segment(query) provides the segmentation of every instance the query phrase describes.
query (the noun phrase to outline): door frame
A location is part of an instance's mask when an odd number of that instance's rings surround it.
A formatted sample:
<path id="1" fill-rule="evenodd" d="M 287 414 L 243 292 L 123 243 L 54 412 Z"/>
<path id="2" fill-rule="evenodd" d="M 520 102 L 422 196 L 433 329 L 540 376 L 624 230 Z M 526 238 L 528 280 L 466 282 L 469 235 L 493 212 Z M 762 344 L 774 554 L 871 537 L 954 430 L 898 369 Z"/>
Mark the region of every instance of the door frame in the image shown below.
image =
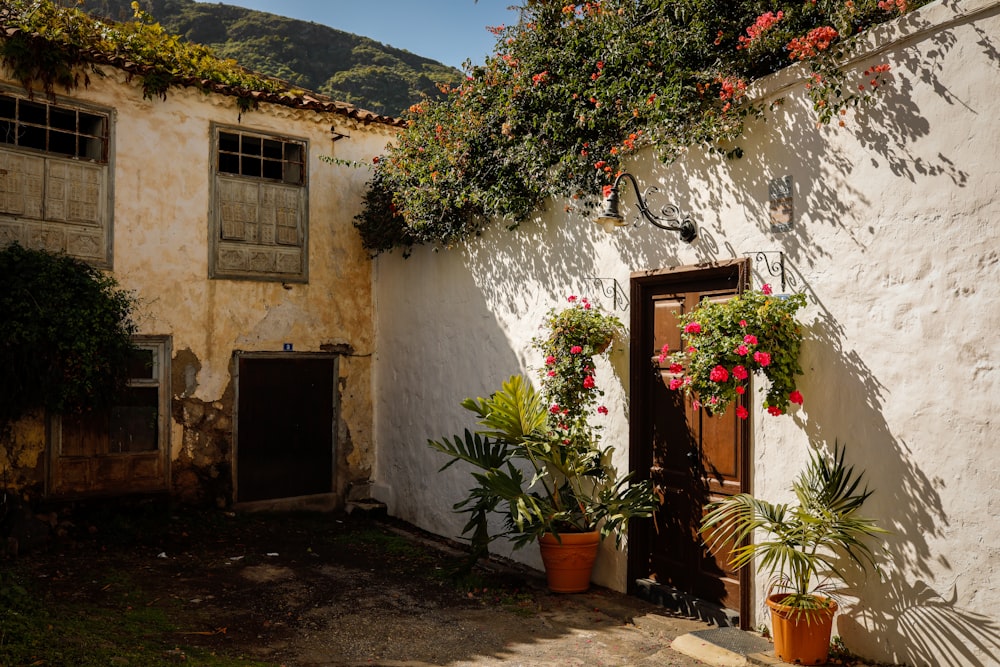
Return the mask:
<path id="1" fill-rule="evenodd" d="M 331 464 L 331 492 L 318 495 L 325 497 L 337 495 L 337 471 L 338 443 L 337 434 L 340 417 L 340 398 L 338 389 L 340 354 L 325 352 L 290 352 L 278 351 L 252 352 L 237 350 L 233 352 L 231 377 L 235 386 L 232 416 L 232 436 L 231 471 L 232 499 L 234 504 L 240 503 L 238 483 L 239 447 L 240 363 L 243 358 L 248 360 L 261 359 L 331 359 L 333 363 L 333 404 L 331 430 L 332 459 Z M 281 498 L 259 501 L 248 501 L 244 503 L 271 504 L 278 504 L 289 499 Z M 311 496 L 299 496 L 295 498 L 303 499 Z"/>
<path id="2" fill-rule="evenodd" d="M 630 341 L 629 378 L 629 468 L 635 475 L 637 480 L 650 479 L 646 461 L 651 460 L 650 439 L 644 431 L 652 407 L 644 390 L 644 373 L 648 372 L 650 350 L 643 349 L 641 342 L 644 323 L 643 313 L 645 302 L 653 292 L 661 292 L 665 287 L 675 289 L 679 292 L 692 291 L 714 280 L 735 277 L 739 290 L 749 288 L 751 264 L 750 258 L 736 258 L 707 264 L 682 266 L 635 272 L 630 275 L 630 302 L 631 306 L 629 328 Z M 637 593 L 636 579 L 651 548 L 651 521 L 643 521 L 630 524 L 627 564 L 627 587 L 630 594 Z M 743 444 L 740 467 L 741 493 L 750 493 L 752 486 L 752 431 L 749 419 L 742 421 L 742 438 Z M 749 629 L 752 596 L 751 592 L 752 576 L 751 568 L 744 567 L 739 572 L 740 592 L 739 611 L 741 629 Z M 751 401 L 753 392 L 749 391 L 746 397 L 747 402 Z"/>

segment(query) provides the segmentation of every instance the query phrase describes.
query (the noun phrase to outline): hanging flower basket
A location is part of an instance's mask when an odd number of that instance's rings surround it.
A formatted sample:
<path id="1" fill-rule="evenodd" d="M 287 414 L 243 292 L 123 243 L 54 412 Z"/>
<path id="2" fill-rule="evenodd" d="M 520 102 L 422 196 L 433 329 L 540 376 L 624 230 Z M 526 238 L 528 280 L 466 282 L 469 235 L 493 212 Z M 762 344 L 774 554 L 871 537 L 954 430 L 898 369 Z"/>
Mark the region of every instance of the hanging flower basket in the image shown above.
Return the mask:
<path id="1" fill-rule="evenodd" d="M 796 376 L 802 373 L 798 360 L 802 339 L 802 327 L 794 315 L 805 304 L 805 295 L 799 294 L 783 297 L 772 296 L 771 288 L 766 284 L 758 291 L 748 291 L 724 302 L 705 302 L 696 309 L 681 316 L 679 324 L 682 330 L 682 349 L 671 352 L 665 345 L 660 354 L 659 363 L 670 362 L 669 370 L 674 375 L 669 384 L 670 389 L 684 392 L 694 398 L 696 408 L 703 407 L 712 414 L 723 413 L 735 399 L 746 392 L 750 377 L 758 372 L 771 382 L 763 405 L 770 415 L 780 415 L 787 412 L 789 403 L 802 404 L 803 397 L 796 387 Z M 749 416 L 747 409 L 740 404 L 736 409 L 738 418 L 745 419 Z"/>

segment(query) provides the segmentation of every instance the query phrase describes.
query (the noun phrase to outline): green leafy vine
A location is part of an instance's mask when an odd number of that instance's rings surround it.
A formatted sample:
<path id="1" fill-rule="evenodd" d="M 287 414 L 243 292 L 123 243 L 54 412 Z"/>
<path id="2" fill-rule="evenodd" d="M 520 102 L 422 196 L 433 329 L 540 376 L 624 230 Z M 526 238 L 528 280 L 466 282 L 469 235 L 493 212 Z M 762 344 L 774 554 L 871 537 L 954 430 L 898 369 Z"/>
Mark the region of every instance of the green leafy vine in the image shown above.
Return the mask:
<path id="1" fill-rule="evenodd" d="M 76 7 L 63 7 L 49 0 L 8 0 L 0 10 L 0 24 L 8 30 L 0 35 L 0 58 L 27 90 L 37 86 L 51 96 L 57 87 L 70 90 L 89 82 L 89 71 L 97 71 L 100 64 L 120 66 L 132 76 L 139 77 L 145 98 L 165 98 L 170 86 L 185 85 L 207 90 L 214 85 L 226 86 L 235 97 L 242 112 L 257 107 L 253 92 L 295 94 L 285 83 L 246 71 L 234 61 L 217 58 L 209 48 L 188 42 L 168 32 L 134 2 L 135 21 L 121 23 L 96 19 Z"/>
<path id="2" fill-rule="evenodd" d="M 742 135 L 747 119 L 764 113 L 762 104 L 749 102 L 749 83 L 800 60 L 810 63 L 806 79 L 819 123 L 827 123 L 870 101 L 872 89 L 881 85 L 889 67 L 883 64 L 855 83 L 842 68 L 857 33 L 920 5 L 928 0 L 786 0 L 767 6 L 752 0 L 594 0 L 583 3 L 525 0 L 518 25 L 496 27 L 497 46 L 483 66 L 467 67 L 467 79 L 461 87 L 445 88 L 446 100 L 414 105 L 406 115 L 408 126 L 378 163 L 362 213 L 354 220 L 366 248 L 374 253 L 421 244 L 449 246 L 481 232 L 491 219 L 503 219 L 511 229 L 525 220 L 550 196 L 569 197 L 587 208 L 622 169 L 624 158 L 649 145 L 663 161 L 671 161 L 698 144 L 737 158 L 742 150 L 732 145 Z"/>

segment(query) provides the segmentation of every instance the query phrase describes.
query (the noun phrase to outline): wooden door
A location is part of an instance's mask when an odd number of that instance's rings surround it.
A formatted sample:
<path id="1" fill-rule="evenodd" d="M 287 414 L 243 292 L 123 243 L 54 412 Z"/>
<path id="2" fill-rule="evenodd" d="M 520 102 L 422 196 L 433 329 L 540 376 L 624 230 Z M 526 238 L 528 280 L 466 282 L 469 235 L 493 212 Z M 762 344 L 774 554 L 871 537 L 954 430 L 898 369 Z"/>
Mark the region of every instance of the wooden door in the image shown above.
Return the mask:
<path id="1" fill-rule="evenodd" d="M 238 356 L 236 448 L 236 499 L 241 502 L 329 493 L 333 491 L 334 468 L 337 358 L 333 355 L 248 355 Z"/>
<path id="2" fill-rule="evenodd" d="M 703 409 L 695 409 L 692 400 L 669 388 L 669 362 L 660 363 L 657 357 L 664 344 L 677 351 L 682 343 L 678 318 L 707 300 L 729 299 L 738 292 L 745 273 L 742 261 L 709 268 L 675 271 L 632 278 L 632 363 L 631 466 L 638 476 L 652 479 L 661 503 L 653 520 L 635 526 L 630 539 L 630 581 L 647 580 L 702 601 L 740 612 L 740 618 L 747 619 L 749 599 L 744 573 L 735 573 L 728 568 L 728 545 L 713 554 L 706 547 L 698 531 L 705 504 L 723 496 L 748 491 L 748 423 L 735 417 L 735 404 L 722 414 L 711 416 Z"/>

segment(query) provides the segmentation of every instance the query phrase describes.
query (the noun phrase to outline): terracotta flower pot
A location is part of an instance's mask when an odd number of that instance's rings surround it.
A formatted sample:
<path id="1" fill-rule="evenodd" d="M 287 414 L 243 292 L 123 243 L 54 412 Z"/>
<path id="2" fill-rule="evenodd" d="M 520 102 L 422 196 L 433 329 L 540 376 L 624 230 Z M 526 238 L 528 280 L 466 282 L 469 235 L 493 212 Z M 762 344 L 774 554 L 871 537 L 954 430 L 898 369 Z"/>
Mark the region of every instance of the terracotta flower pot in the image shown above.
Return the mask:
<path id="1" fill-rule="evenodd" d="M 549 532 L 540 538 L 539 546 L 546 573 L 548 586 L 551 591 L 561 593 L 573 593 L 586 591 L 590 585 L 590 578 L 600 541 L 600 537 L 597 531 L 582 533 L 561 532 L 558 538 Z"/>
<path id="2" fill-rule="evenodd" d="M 827 661 L 830 642 L 833 618 L 838 608 L 836 602 L 827 598 L 817 597 L 826 607 L 820 609 L 807 611 L 781 604 L 787 593 L 772 594 L 767 598 L 766 602 L 771 611 L 772 627 L 775 651 L 778 658 L 789 663 L 805 665 L 821 665 Z"/>

